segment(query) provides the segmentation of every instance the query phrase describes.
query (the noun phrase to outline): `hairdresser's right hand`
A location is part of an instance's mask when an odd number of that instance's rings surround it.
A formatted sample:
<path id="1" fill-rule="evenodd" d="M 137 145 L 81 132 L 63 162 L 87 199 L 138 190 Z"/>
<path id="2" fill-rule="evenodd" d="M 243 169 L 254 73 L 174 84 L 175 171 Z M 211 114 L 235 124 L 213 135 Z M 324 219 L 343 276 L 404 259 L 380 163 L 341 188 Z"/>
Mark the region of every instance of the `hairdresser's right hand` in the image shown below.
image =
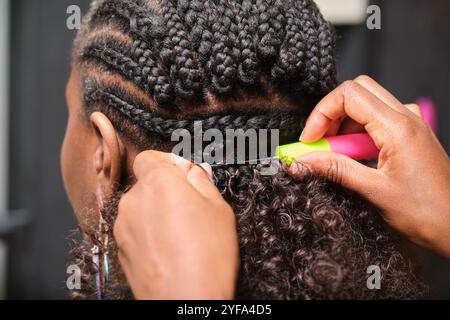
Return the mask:
<path id="1" fill-rule="evenodd" d="M 137 182 L 120 200 L 118 214 L 114 227 L 114 235 L 118 247 L 120 264 L 136 299 L 233 299 L 239 263 L 238 240 L 235 215 L 210 179 L 211 167 L 207 165 L 202 165 L 203 169 L 184 159 L 171 154 L 154 151 L 146 151 L 139 154 L 134 161 L 133 170 Z"/>
<path id="2" fill-rule="evenodd" d="M 345 82 L 329 94 L 315 107 L 308 120 L 300 139 L 304 142 L 313 142 L 326 135 L 333 135 L 337 133 L 350 133 L 365 130 L 372 138 L 380 151 L 377 169 L 368 167 L 345 156 L 324 152 L 308 154 L 296 160 L 312 168 L 314 172 L 357 192 L 381 209 L 382 215 L 389 225 L 417 244 L 450 258 L 450 162 L 449 157 L 428 125 L 423 120 L 417 105 L 403 105 L 393 96 L 373 80 L 366 76 L 360 76 L 354 80 Z M 300 174 L 302 166 L 291 166 L 293 174 Z M 340 122 L 343 117 L 347 117 L 345 121 Z"/>

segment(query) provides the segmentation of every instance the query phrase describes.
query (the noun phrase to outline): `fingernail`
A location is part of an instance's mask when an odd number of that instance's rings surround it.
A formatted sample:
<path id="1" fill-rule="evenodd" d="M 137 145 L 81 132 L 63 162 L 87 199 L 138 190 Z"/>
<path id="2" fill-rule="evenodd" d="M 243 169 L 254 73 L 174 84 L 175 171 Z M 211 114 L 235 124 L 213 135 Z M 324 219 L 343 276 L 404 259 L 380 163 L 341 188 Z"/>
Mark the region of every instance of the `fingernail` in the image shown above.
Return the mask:
<path id="1" fill-rule="evenodd" d="M 300 142 L 303 140 L 304 132 L 303 130 L 302 132 L 299 139 Z"/>
<path id="2" fill-rule="evenodd" d="M 289 173 L 294 176 L 299 176 L 301 174 L 302 170 L 302 164 L 297 161 L 295 161 L 289 166 L 288 171 Z"/>
<path id="3" fill-rule="evenodd" d="M 190 163 L 190 161 L 184 158 L 173 153 L 171 153 L 172 157 L 173 164 L 177 166 L 182 165 L 189 163 Z"/>
<path id="4" fill-rule="evenodd" d="M 207 171 L 210 176 L 212 176 L 212 172 L 213 173 L 211 165 L 207 163 L 202 163 L 201 166 Z"/>
<path id="5" fill-rule="evenodd" d="M 215 184 L 215 181 L 213 171 L 211 165 L 207 163 L 203 163 L 201 164 L 196 164 L 201 168 L 202 168 L 208 177 L 212 184 Z"/>

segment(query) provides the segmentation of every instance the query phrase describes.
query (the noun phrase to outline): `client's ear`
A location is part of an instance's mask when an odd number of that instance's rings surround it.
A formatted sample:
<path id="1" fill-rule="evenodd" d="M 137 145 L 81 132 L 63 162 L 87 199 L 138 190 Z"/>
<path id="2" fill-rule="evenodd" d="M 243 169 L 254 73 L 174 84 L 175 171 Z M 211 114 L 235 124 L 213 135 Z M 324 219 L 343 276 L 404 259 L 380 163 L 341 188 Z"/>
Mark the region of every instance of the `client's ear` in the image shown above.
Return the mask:
<path id="1" fill-rule="evenodd" d="M 104 202 L 116 189 L 121 179 L 123 164 L 126 158 L 126 152 L 118 135 L 110 120 L 101 112 L 95 112 L 90 116 L 90 120 L 95 130 L 97 138 L 97 145 L 93 158 L 96 175 L 96 195 L 99 206 L 102 207 Z"/>

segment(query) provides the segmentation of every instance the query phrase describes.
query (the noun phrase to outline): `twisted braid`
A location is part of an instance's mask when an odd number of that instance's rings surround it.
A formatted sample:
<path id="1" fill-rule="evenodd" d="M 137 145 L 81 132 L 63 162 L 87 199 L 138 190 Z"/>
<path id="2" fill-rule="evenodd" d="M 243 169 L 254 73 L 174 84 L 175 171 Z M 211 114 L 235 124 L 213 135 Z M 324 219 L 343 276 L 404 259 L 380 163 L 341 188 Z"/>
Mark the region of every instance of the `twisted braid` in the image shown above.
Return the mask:
<path id="1" fill-rule="evenodd" d="M 174 104 L 173 91 L 173 87 L 170 82 L 169 79 L 162 69 L 158 67 L 154 53 L 148 46 L 147 42 L 139 40 L 136 40 L 133 45 L 132 54 L 141 67 L 142 68 L 141 75 L 137 79 L 141 80 L 136 84 L 140 84 L 147 93 L 151 95 L 158 106 L 162 107 Z"/>
<path id="2" fill-rule="evenodd" d="M 257 0 L 256 3 L 259 21 L 259 25 L 257 29 L 258 43 L 257 50 L 259 58 L 270 65 L 274 63 L 277 56 L 284 37 L 284 27 L 285 21 L 283 9 L 283 6 L 279 0 Z"/>
<path id="3" fill-rule="evenodd" d="M 167 38 L 163 45 L 160 55 L 162 62 L 169 71 L 171 83 L 173 83 L 177 100 L 199 98 L 202 88 L 202 76 L 194 56 L 187 33 L 184 29 L 183 23 L 178 15 L 176 8 L 170 0 L 161 0 L 162 14 L 167 24 L 168 32 Z"/>
<path id="4" fill-rule="evenodd" d="M 316 19 L 315 20 L 317 25 L 319 37 L 320 59 L 319 61 L 320 65 L 320 77 L 319 75 L 321 89 L 324 94 L 332 90 L 336 85 L 336 68 L 334 62 L 334 57 L 335 39 L 334 34 L 329 24 L 325 21 L 320 13 L 316 7 L 314 16 L 315 15 Z"/>
<path id="5" fill-rule="evenodd" d="M 224 132 L 228 129 L 262 129 L 293 128 L 299 125 L 299 119 L 303 118 L 302 115 L 289 113 L 265 114 L 237 114 L 215 115 L 202 118 L 188 119 L 181 120 L 161 117 L 158 113 L 148 111 L 145 104 L 137 105 L 132 105 L 125 100 L 119 97 L 108 89 L 98 89 L 96 85 L 92 85 L 92 90 L 85 97 L 85 103 L 91 105 L 98 103 L 106 103 L 128 117 L 140 126 L 153 133 L 169 138 L 176 129 L 185 129 L 193 133 L 193 125 L 195 121 L 202 121 L 202 126 L 204 130 L 213 129 L 218 129 Z"/>
<path id="6" fill-rule="evenodd" d="M 257 76 L 258 66 L 259 64 L 253 40 L 253 36 L 255 32 L 256 19 L 251 15 L 253 8 L 252 0 L 243 0 L 242 3 L 236 3 L 240 10 L 237 16 L 238 22 L 238 43 L 241 54 L 241 59 L 238 66 L 238 73 L 240 81 L 248 85 L 254 84 Z"/>
<path id="7" fill-rule="evenodd" d="M 114 68 L 130 80 L 140 87 L 153 98 L 158 106 L 163 107 L 173 104 L 173 88 L 166 73 L 157 64 L 157 59 L 162 42 L 167 32 L 161 17 L 156 14 L 152 9 L 145 6 L 143 1 L 115 0 L 110 0 L 102 3 L 97 9 L 89 21 L 90 29 L 100 23 L 104 23 L 114 19 L 118 20 L 121 30 L 126 33 L 133 35 L 137 38 L 134 42 L 131 51 L 127 52 L 128 57 L 121 57 L 125 60 L 129 60 L 134 59 L 133 65 L 138 64 L 140 68 L 124 69 L 122 65 L 117 65 L 110 59 L 104 60 L 104 62 Z M 97 53 L 95 56 L 103 60 L 103 55 L 98 54 L 99 50 L 111 51 L 115 47 L 114 43 L 109 43 L 108 46 L 104 46 L 90 53 Z"/>
<path id="8" fill-rule="evenodd" d="M 205 97 L 211 93 L 218 100 L 264 94 L 265 83 L 293 99 L 316 99 L 331 90 L 335 86 L 334 49 L 334 36 L 330 26 L 326 23 L 312 0 L 178 0 L 160 0 L 158 8 L 152 8 L 153 2 L 146 0 L 104 0 L 94 6 L 84 29 L 79 35 L 85 35 L 103 25 L 119 30 L 133 39 L 128 51 L 115 49 L 115 44 L 110 41 L 107 46 L 99 46 L 90 52 L 100 59 L 107 58 L 105 62 L 112 70 L 124 75 L 155 101 L 158 107 L 176 110 L 189 105 L 200 105 L 206 101 Z M 112 49 L 126 56 L 120 58 Z M 109 51 L 101 55 L 101 50 Z"/>
<path id="9" fill-rule="evenodd" d="M 315 28 L 315 24 L 311 20 L 311 6 L 309 1 L 304 0 L 294 2 L 297 6 L 300 12 L 300 20 L 302 21 L 303 31 L 305 35 L 306 45 L 306 67 L 308 72 L 302 82 L 302 86 L 307 93 L 311 94 L 317 91 L 319 76 L 320 63 L 318 56 L 319 52 L 318 43 L 318 33 Z"/>
<path id="10" fill-rule="evenodd" d="M 272 70 L 272 77 L 281 80 L 286 80 L 290 78 L 302 78 L 305 76 L 306 64 L 305 57 L 306 59 L 306 51 L 304 35 L 303 36 L 301 21 L 297 17 L 297 9 L 293 6 L 292 1 L 288 1 L 289 8 L 286 12 L 285 38 L 280 50 L 280 53 L 277 61 Z"/>
<path id="11" fill-rule="evenodd" d="M 108 46 L 107 41 L 103 43 L 94 43 L 91 45 L 84 48 L 82 54 L 85 59 L 93 58 L 97 58 L 104 62 L 107 65 L 112 67 L 116 70 L 120 72 L 122 75 L 131 80 L 138 85 L 142 85 L 142 78 L 138 75 L 141 73 L 141 69 L 138 63 L 135 62 L 128 54 L 123 52 L 129 51 L 124 47 L 115 46 L 116 49 L 110 46 Z"/>
<path id="12" fill-rule="evenodd" d="M 193 48 L 198 54 L 198 59 L 204 66 L 210 58 L 213 44 L 213 35 L 210 29 L 212 19 L 208 19 L 211 15 L 212 10 L 211 8 L 210 1 L 192 0 L 194 1 L 184 0 L 179 0 L 177 9 L 179 13 L 186 25 L 187 29 L 190 33 Z"/>
<path id="13" fill-rule="evenodd" d="M 146 41 L 150 42 L 163 38 L 167 32 L 164 23 L 162 23 L 162 19 L 152 8 L 148 6 L 145 0 L 108 0 L 102 2 L 91 15 L 89 19 L 87 28 L 91 31 L 98 25 L 107 25 L 113 21 L 117 21 L 119 23 L 118 27 L 125 33 L 130 33 Z"/>
<path id="14" fill-rule="evenodd" d="M 211 84 L 213 92 L 220 94 L 230 93 L 234 89 L 237 64 L 240 54 L 239 50 L 236 46 L 236 39 L 237 27 L 233 16 L 233 12 L 228 2 L 224 0 L 218 0 L 219 5 L 215 5 L 213 13 L 215 17 L 215 21 L 212 25 L 213 41 L 212 54 L 206 66 L 206 70 L 211 74 Z"/>

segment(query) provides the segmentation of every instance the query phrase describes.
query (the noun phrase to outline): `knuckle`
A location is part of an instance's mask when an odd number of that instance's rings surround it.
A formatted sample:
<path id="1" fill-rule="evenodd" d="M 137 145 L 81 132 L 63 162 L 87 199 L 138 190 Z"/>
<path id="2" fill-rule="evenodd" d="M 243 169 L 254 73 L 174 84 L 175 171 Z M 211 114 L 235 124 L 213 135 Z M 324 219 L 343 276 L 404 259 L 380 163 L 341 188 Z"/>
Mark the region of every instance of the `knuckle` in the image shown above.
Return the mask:
<path id="1" fill-rule="evenodd" d="M 355 81 L 353 80 L 348 80 L 344 81 L 341 85 L 343 89 L 343 91 L 344 93 L 351 92 L 351 90 L 353 90 L 355 83 Z"/>
<path id="2" fill-rule="evenodd" d="M 397 129 L 398 137 L 399 138 L 403 140 L 406 139 L 410 139 L 416 136 L 420 130 L 418 123 L 412 119 L 406 116 L 402 116 L 397 122 L 398 131 Z"/>
<path id="3" fill-rule="evenodd" d="M 416 104 L 408 104 L 406 105 L 405 105 L 408 110 L 418 117 L 422 119 L 423 119 L 423 115 L 420 106 Z"/>
<path id="4" fill-rule="evenodd" d="M 414 103 L 410 104 L 408 104 L 408 108 L 409 107 L 412 109 L 416 110 L 420 110 L 420 108 L 418 104 Z"/>
<path id="5" fill-rule="evenodd" d="M 360 86 L 355 80 L 347 80 L 342 84 L 343 86 L 343 94 L 346 99 L 352 98 L 353 97 L 359 93 L 357 91 Z"/>
<path id="6" fill-rule="evenodd" d="M 375 81 L 370 77 L 371 76 L 366 75 L 360 75 L 354 79 L 355 82 L 360 83 L 370 83 Z"/>
<path id="7" fill-rule="evenodd" d="M 331 181 L 338 184 L 342 183 L 342 163 L 343 162 L 339 161 L 338 157 L 334 157 L 329 159 L 327 168 L 326 169 L 326 178 Z"/>

